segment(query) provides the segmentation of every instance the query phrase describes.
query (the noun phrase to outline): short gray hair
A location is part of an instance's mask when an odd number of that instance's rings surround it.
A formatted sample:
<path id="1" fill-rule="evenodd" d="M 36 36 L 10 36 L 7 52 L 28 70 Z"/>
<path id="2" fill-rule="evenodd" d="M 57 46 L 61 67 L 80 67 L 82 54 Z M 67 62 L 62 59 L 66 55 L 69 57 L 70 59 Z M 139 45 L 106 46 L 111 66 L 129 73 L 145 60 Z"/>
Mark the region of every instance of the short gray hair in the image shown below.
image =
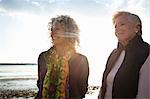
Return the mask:
<path id="1" fill-rule="evenodd" d="M 120 16 L 128 16 L 129 21 L 132 22 L 133 22 L 139 25 L 140 27 L 140 29 L 137 34 L 140 35 L 142 35 L 142 24 L 141 20 L 138 15 L 128 12 L 124 11 L 119 11 L 114 14 L 112 20 L 114 25 L 116 18 L 118 18 Z"/>

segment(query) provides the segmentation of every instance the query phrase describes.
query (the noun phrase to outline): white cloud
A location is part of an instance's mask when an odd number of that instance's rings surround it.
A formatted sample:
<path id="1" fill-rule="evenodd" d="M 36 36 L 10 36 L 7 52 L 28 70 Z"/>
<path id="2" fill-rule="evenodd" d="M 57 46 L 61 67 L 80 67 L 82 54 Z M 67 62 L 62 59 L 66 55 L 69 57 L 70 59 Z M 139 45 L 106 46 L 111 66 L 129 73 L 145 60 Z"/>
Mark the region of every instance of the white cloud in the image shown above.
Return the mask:
<path id="1" fill-rule="evenodd" d="M 40 14 L 44 11 L 48 9 L 44 9 L 45 5 L 46 7 L 48 3 L 48 1 L 46 0 L 46 2 L 42 1 L 38 1 L 34 0 L 30 1 L 31 0 L 14 0 L 10 1 L 3 1 L 0 3 L 0 7 L 1 9 L 5 9 L 7 11 L 6 13 L 5 11 L 6 15 L 8 11 L 8 13 L 14 12 L 18 12 L 21 13 L 26 12 L 39 15 L 39 11 L 40 13 Z M 1 11 L 0 11 L 1 14 L 3 12 Z M 43 5 L 40 5 L 41 4 Z"/>
<path id="2" fill-rule="evenodd" d="M 31 2 L 31 3 L 37 6 L 40 6 L 39 2 L 36 2 L 35 1 Z"/>
<path id="3" fill-rule="evenodd" d="M 48 0 L 49 3 L 53 3 L 57 0 Z"/>
<path id="4" fill-rule="evenodd" d="M 30 2 L 30 0 L 25 0 L 28 2 Z"/>
<path id="5" fill-rule="evenodd" d="M 98 0 L 95 0 L 95 3 L 101 4 L 102 2 Z"/>
<path id="6" fill-rule="evenodd" d="M 144 14 L 150 15 L 150 14 L 148 14 L 149 12 L 150 7 L 148 6 L 150 3 L 150 1 L 148 0 L 118 0 L 116 1 L 112 0 L 108 3 L 106 3 L 106 7 L 109 8 L 106 10 L 110 11 L 108 12 L 112 14 L 117 11 L 123 11 L 121 10 L 126 11 L 127 11 L 140 15 Z"/>
<path id="7" fill-rule="evenodd" d="M 8 11 L 2 7 L 0 7 L 0 13 L 4 13 Z"/>

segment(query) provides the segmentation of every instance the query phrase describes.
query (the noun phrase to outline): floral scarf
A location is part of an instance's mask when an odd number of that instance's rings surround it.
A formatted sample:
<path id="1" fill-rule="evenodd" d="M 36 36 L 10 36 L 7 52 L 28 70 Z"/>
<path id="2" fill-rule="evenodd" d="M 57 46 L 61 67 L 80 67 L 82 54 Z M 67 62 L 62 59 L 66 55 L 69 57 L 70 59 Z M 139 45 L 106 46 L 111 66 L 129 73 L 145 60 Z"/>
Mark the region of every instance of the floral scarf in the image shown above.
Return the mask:
<path id="1" fill-rule="evenodd" d="M 42 98 L 44 99 L 48 98 L 57 99 L 65 99 L 67 95 L 68 96 L 69 96 L 68 85 L 69 87 L 68 82 L 68 78 L 69 72 L 68 61 L 70 58 L 75 52 L 74 50 L 69 50 L 65 56 L 60 56 L 57 54 L 55 49 L 53 48 L 51 48 L 50 51 L 50 55 L 48 55 L 47 59 L 46 57 L 47 61 L 47 72 L 44 79 L 43 85 Z"/>

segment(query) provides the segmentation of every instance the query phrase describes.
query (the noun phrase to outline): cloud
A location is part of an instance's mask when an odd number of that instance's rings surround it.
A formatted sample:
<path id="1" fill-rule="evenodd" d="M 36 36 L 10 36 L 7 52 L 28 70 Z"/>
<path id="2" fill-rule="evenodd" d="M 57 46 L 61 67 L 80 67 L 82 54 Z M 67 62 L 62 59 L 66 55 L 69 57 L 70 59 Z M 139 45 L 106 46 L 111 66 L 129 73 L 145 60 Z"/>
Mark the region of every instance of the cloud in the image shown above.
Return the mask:
<path id="1" fill-rule="evenodd" d="M 118 10 L 122 10 L 129 11 L 133 13 L 142 14 L 140 15 L 145 14 L 150 15 L 149 11 L 150 7 L 149 4 L 150 6 L 150 1 L 148 0 L 119 0 L 115 1 L 111 0 L 112 1 L 114 1 L 110 3 L 112 4 L 109 4 L 110 10 L 110 12 L 114 12 Z"/>
<path id="2" fill-rule="evenodd" d="M 49 3 L 54 3 L 56 1 L 54 0 L 48 0 Z"/>
<path id="3" fill-rule="evenodd" d="M 5 13 L 5 14 L 9 13 L 18 12 L 23 12 L 21 13 L 26 12 L 34 14 L 39 14 L 39 11 L 41 14 L 43 10 L 44 11 L 42 7 L 44 6 L 40 4 L 41 2 L 30 0 L 3 0 L 5 1 L 1 1 L 0 4 L 0 9 L 5 9 Z M 0 13 L 4 13 L 3 11 L 0 11 Z"/>
<path id="4" fill-rule="evenodd" d="M 116 0 L 118 1 L 110 0 L 1 0 L 0 5 L 0 13 L 1 15 L 5 13 L 5 14 L 9 13 L 27 13 L 39 15 L 44 15 L 48 16 L 52 15 L 56 13 L 58 14 L 60 12 L 74 13 L 86 16 L 107 16 L 110 14 L 111 14 L 117 10 L 123 10 L 130 11 L 134 13 L 142 14 L 143 13 L 147 15 L 148 16 L 150 16 L 150 12 L 148 10 L 150 9 L 149 4 L 150 6 L 150 1 L 148 0 L 128 0 L 130 1 L 124 0 Z"/>
<path id="5" fill-rule="evenodd" d="M 0 13 L 6 13 L 7 11 L 7 10 L 1 7 L 0 8 Z"/>
<path id="6" fill-rule="evenodd" d="M 38 6 L 40 6 L 39 2 L 37 2 L 33 1 L 32 4 Z"/>
<path id="7" fill-rule="evenodd" d="M 56 11 L 60 12 L 58 11 L 70 12 L 70 13 L 74 12 L 80 14 L 92 16 L 104 15 L 107 11 L 104 10 L 106 10 L 105 5 L 106 2 L 104 0 L 103 3 L 99 3 L 92 0 L 8 0 L 10 1 L 6 0 L 0 2 L 0 7 L 1 9 L 5 9 L 7 13 L 8 11 L 9 13 L 14 12 L 26 12 L 39 15 L 40 14 L 49 15 L 56 12 Z M 2 12 L 1 10 L 0 14 Z"/>

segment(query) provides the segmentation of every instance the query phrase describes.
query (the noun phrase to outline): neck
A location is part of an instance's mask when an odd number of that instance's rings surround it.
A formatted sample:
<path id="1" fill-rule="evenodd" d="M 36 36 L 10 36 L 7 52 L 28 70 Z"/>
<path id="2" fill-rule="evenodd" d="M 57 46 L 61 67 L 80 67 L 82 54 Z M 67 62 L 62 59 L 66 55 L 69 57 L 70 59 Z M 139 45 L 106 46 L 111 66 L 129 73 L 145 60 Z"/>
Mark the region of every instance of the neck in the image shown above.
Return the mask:
<path id="1" fill-rule="evenodd" d="M 58 55 L 62 56 L 65 55 L 66 50 L 65 46 L 60 45 L 56 45 L 58 46 L 55 46 L 55 49 Z"/>
<path id="2" fill-rule="evenodd" d="M 67 55 L 67 54 L 70 50 L 72 52 L 73 51 L 74 52 L 75 51 L 74 48 L 71 48 L 67 46 L 67 47 L 63 45 L 59 45 L 61 46 L 54 46 L 56 51 L 58 55 L 63 56 Z"/>
<path id="3" fill-rule="evenodd" d="M 128 40 L 124 41 L 120 41 L 120 43 L 123 45 L 124 49 L 128 44 L 136 35 L 136 34 L 132 35 Z"/>
<path id="4" fill-rule="evenodd" d="M 129 41 L 124 41 L 126 42 L 120 42 L 123 46 L 125 48 Z"/>

